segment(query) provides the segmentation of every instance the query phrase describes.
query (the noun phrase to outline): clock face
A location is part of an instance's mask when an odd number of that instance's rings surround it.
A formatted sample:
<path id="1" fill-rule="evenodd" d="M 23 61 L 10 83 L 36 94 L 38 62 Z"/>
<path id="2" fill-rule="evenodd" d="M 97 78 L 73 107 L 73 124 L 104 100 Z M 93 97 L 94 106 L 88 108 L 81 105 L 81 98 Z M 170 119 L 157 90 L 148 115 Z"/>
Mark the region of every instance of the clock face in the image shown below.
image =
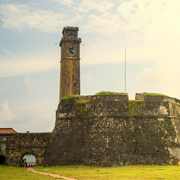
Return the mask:
<path id="1" fill-rule="evenodd" d="M 70 56 L 71 54 L 71 56 L 75 54 L 75 47 L 73 46 L 69 46 L 67 51 Z"/>

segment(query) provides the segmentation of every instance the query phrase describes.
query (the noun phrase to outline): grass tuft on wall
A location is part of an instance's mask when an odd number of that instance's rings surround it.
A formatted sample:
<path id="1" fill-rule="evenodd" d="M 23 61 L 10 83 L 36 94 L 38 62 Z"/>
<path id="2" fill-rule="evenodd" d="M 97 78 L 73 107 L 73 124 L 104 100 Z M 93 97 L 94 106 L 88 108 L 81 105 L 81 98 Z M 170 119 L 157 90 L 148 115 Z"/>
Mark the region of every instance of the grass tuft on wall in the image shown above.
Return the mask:
<path id="1" fill-rule="evenodd" d="M 76 104 L 88 103 L 90 101 L 88 100 L 83 100 L 79 101 L 76 101 Z"/>
<path id="2" fill-rule="evenodd" d="M 79 97 L 81 95 L 75 94 L 77 95 L 68 95 L 63 98 L 66 99 L 67 99 Z"/>
<path id="3" fill-rule="evenodd" d="M 167 95 L 156 93 L 151 93 L 143 92 L 144 95 L 148 95 L 159 96 L 167 96 Z"/>
<path id="4" fill-rule="evenodd" d="M 101 92 L 94 94 L 97 95 L 107 95 L 111 94 L 118 95 L 125 95 L 125 93 L 121 93 L 113 92 L 105 91 L 101 91 Z"/>

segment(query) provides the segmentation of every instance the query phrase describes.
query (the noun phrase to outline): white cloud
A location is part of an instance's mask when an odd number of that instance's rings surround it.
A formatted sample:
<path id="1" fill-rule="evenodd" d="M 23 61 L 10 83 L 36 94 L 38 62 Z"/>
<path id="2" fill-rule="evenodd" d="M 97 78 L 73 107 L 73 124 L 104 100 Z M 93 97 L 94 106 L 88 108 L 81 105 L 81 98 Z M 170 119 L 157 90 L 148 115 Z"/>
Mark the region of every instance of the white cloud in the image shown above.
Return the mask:
<path id="1" fill-rule="evenodd" d="M 98 10 L 97 11 L 102 13 L 106 12 L 114 6 L 115 5 L 111 2 L 106 1 L 102 1 L 102 0 L 98 2 L 97 0 L 90 0 L 92 1 L 87 0 L 83 0 L 82 3 L 80 3 L 78 10 L 78 11 L 83 12 L 87 12 L 94 9 L 94 10 Z"/>
<path id="2" fill-rule="evenodd" d="M 180 64 L 179 57 L 174 57 L 172 54 L 172 57 L 167 57 L 166 59 L 158 61 L 153 68 L 149 68 L 144 70 L 139 76 L 136 80 L 136 84 L 141 87 L 142 90 L 146 92 L 156 92 L 164 94 L 169 96 L 179 98 L 180 100 L 180 83 L 179 81 L 180 77 L 179 70 Z"/>
<path id="3" fill-rule="evenodd" d="M 33 103 L 27 104 L 24 106 L 16 106 L 14 109 L 14 113 L 15 111 L 18 118 L 17 118 L 13 121 L 10 123 L 14 124 L 13 127 L 15 129 L 19 132 L 27 132 L 25 131 L 36 132 L 40 131 L 43 132 L 47 131 L 51 132 L 53 129 L 55 122 L 55 113 L 58 103 L 58 101 L 44 100 L 38 100 Z"/>
<path id="4" fill-rule="evenodd" d="M 19 132 L 24 132 L 28 131 L 33 132 L 51 132 L 53 130 L 55 122 L 55 116 L 51 116 L 47 114 L 43 115 L 39 113 L 36 113 L 32 112 L 23 116 L 19 116 L 15 123 L 14 121 L 11 121 L 11 125 L 12 124 L 14 129 Z M 26 122 L 24 122 L 24 119 L 26 119 Z"/>
<path id="5" fill-rule="evenodd" d="M 130 20 L 133 15 L 133 13 L 136 9 L 137 8 L 133 5 L 135 4 L 131 2 L 133 1 L 124 1 L 126 2 L 122 2 L 121 4 L 117 9 L 117 10 L 123 17 L 124 18 L 126 19 L 124 20 Z"/>
<path id="6" fill-rule="evenodd" d="M 58 98 L 57 101 L 47 100 L 37 100 L 34 102 L 30 104 L 25 105 L 27 106 L 15 107 L 14 110 L 15 112 L 16 110 L 17 114 L 21 114 L 19 113 L 24 114 L 21 112 L 27 112 L 24 115 L 27 113 L 27 114 L 33 112 L 40 112 L 42 113 L 45 112 L 43 111 L 48 112 L 50 109 L 52 113 L 53 110 L 53 114 L 54 113 L 57 107 L 58 103 Z"/>
<path id="7" fill-rule="evenodd" d="M 120 30 L 120 27 L 122 27 L 123 23 L 120 21 L 119 16 L 115 15 L 117 14 L 112 15 L 111 13 L 107 12 L 100 15 L 91 14 L 85 19 L 87 19 L 87 23 L 83 23 L 85 24 L 82 26 L 82 33 L 95 33 L 97 32 L 102 35 L 112 35 L 112 33 L 113 33 L 117 34 Z M 121 32 L 120 33 L 121 35 Z"/>
<path id="8" fill-rule="evenodd" d="M 47 33 L 53 33 L 57 31 L 63 26 L 66 21 L 63 13 L 59 13 L 55 14 L 51 11 L 37 10 L 31 8 L 27 5 L 11 4 L 4 4 L 0 5 L 0 11 L 3 16 L 2 19 L 3 23 L 3 27 L 7 29 L 14 29 L 16 28 L 20 30 L 21 31 L 25 29 L 26 28 L 34 28 Z"/>
<path id="9" fill-rule="evenodd" d="M 1 105 L 0 120 L 0 121 L 4 122 L 5 121 L 12 121 L 16 116 L 12 114 L 12 112 L 8 106 L 8 102 L 6 100 L 3 105 L 2 103 Z"/>
<path id="10" fill-rule="evenodd" d="M 18 83 L 12 85 L 14 86 L 11 88 L 13 88 L 13 92 L 15 92 L 22 95 L 23 94 L 27 95 L 28 94 L 30 93 L 33 87 L 33 83 L 30 79 L 29 76 L 25 75 L 22 81 Z"/>
<path id="11" fill-rule="evenodd" d="M 21 75 L 25 75 L 30 73 L 34 73 L 45 70 L 49 70 L 59 68 L 59 60 L 58 62 L 59 56 L 59 52 L 51 52 L 51 50 L 41 55 L 29 53 L 22 53 L 17 55 L 10 52 L 6 50 L 6 55 L 4 56 L 0 56 L 1 61 L 0 72 L 0 77 L 4 77 Z"/>
<path id="12" fill-rule="evenodd" d="M 72 0 L 53 0 L 55 1 L 61 3 L 59 4 L 64 4 L 68 6 L 70 6 L 74 3 L 73 2 Z"/>
<path id="13" fill-rule="evenodd" d="M 46 120 L 50 120 L 51 116 L 47 114 L 43 115 L 43 116 Z"/>
<path id="14" fill-rule="evenodd" d="M 78 7 L 74 7 L 74 11 L 71 9 L 69 12 L 62 9 L 62 13 L 54 13 L 51 11 L 46 11 L 42 10 L 34 9 L 27 5 L 11 4 L 4 4 L 0 5 L 0 12 L 2 15 L 3 27 L 7 29 L 18 29 L 21 31 L 27 28 L 33 29 L 31 28 L 37 29 L 43 32 L 50 33 L 58 33 L 59 31 L 62 27 L 67 25 L 67 23 L 72 26 L 78 23 L 81 23 L 88 27 L 94 24 L 90 23 L 88 26 L 89 22 L 85 20 L 87 16 L 90 21 L 94 21 L 95 17 L 93 15 L 85 14 L 90 10 L 94 9 L 100 12 L 105 14 L 100 18 L 96 20 L 96 24 L 97 22 L 101 28 L 101 24 L 107 21 L 104 20 L 108 17 L 108 24 L 112 26 L 112 23 L 109 24 L 109 18 L 113 21 L 113 17 L 108 12 L 108 10 L 115 4 L 104 1 L 98 3 L 94 1 L 90 1 L 84 0 Z M 72 1 L 65 1 L 60 0 L 62 1 L 59 3 L 70 5 L 72 4 Z M 102 23 L 99 22 L 102 21 Z"/>
<path id="15" fill-rule="evenodd" d="M 124 49 L 127 49 L 127 59 L 129 63 L 156 63 L 159 61 L 168 61 L 173 55 L 174 63 L 177 63 L 179 55 L 180 26 L 180 22 L 178 18 L 180 16 L 180 12 L 178 8 L 180 5 L 180 1 L 176 0 L 157 0 L 159 1 L 152 0 L 120 1 L 122 2 L 115 1 L 103 0 L 91 1 L 83 0 L 76 4 L 75 1 L 66 1 L 69 4 L 74 3 L 73 8 L 64 10 L 60 13 L 55 13 L 51 11 L 38 10 L 26 5 L 8 4 L 0 6 L 0 11 L 2 14 L 4 28 L 17 28 L 22 30 L 28 27 L 38 29 L 44 32 L 55 33 L 68 24 L 75 25 L 80 24 L 80 32 L 83 34 L 93 33 L 97 35 L 105 35 L 103 40 L 97 40 L 91 45 L 86 47 L 81 51 L 82 57 L 81 64 L 97 64 L 123 62 L 124 60 Z M 25 74 L 35 72 L 46 69 L 59 67 L 58 63 L 54 61 L 50 63 L 48 59 L 57 59 L 52 57 L 56 53 L 51 53 L 51 58 L 48 54 L 39 57 L 31 55 L 13 55 L 15 60 L 12 62 L 8 60 L 11 58 L 5 58 L 1 56 L 2 61 L 0 69 L 0 77 Z M 89 36 L 84 36 L 88 40 Z M 14 70 L 13 66 L 17 67 Z M 64 3 L 65 1 L 60 1 Z M 116 7 L 116 9 L 111 10 Z M 57 57 L 59 57 L 57 52 Z"/>
<path id="16" fill-rule="evenodd" d="M 179 69 L 180 63 L 180 61 L 178 60 L 170 59 L 172 60 L 161 60 L 156 63 L 155 67 L 147 69 L 145 69 L 143 73 L 139 76 L 138 80 L 142 82 L 143 82 L 143 84 L 155 85 L 161 83 L 166 83 L 170 81 L 172 82 L 173 78 L 175 80 L 180 79 Z"/>
<path id="17" fill-rule="evenodd" d="M 26 92 L 29 93 L 29 92 L 32 88 L 33 87 L 33 83 L 29 78 L 27 75 L 25 75 L 23 81 L 23 85 Z"/>
<path id="18" fill-rule="evenodd" d="M 176 0 L 172 1 L 168 0 L 157 0 L 159 1 L 151 0 L 135 0 L 137 1 L 132 1 L 122 2 L 118 8 L 117 9 L 120 15 L 125 20 L 124 29 L 130 31 L 134 30 L 138 30 L 137 34 L 143 35 L 144 41 L 150 41 L 158 39 L 162 40 L 163 35 L 164 36 L 171 36 L 171 37 L 175 34 L 179 36 L 180 24 L 178 17 L 179 17 L 180 13 L 179 8 L 178 8 L 180 5 L 180 1 Z"/>
<path id="19" fill-rule="evenodd" d="M 172 97 L 174 97 L 180 99 L 180 92 L 179 94 L 180 90 L 180 84 L 177 80 L 176 82 L 176 83 L 175 87 L 173 84 L 168 84 L 165 89 L 164 94 L 168 95 Z"/>
<path id="20" fill-rule="evenodd" d="M 180 1 L 176 0 L 171 1 L 169 0 L 142 0 L 117 2 L 113 1 L 105 0 L 90 0 L 82 0 L 73 7 L 65 10 L 62 8 L 60 8 L 61 13 L 55 13 L 52 11 L 48 11 L 35 9 L 27 5 L 11 4 L 4 4 L 0 5 L 0 12 L 2 15 L 3 27 L 8 29 L 12 29 L 16 28 L 21 31 L 27 28 L 33 28 L 38 29 L 43 32 L 52 33 L 57 33 L 62 27 L 67 25 L 67 21 L 69 25 L 76 25 L 81 24 L 83 29 L 83 33 L 95 32 L 99 32 L 101 34 L 111 35 L 111 33 L 129 33 L 129 37 L 134 36 L 133 38 L 142 39 L 147 42 L 154 42 L 154 39 L 162 40 L 166 36 L 176 37 L 178 35 L 179 38 L 180 25 L 178 17 L 180 16 L 180 12 L 178 7 L 180 6 Z M 53 0 L 59 2 L 63 4 L 71 5 L 75 1 L 69 0 Z M 116 11 L 112 10 L 113 6 L 117 6 Z M 97 10 L 95 12 L 89 10 Z"/>
<path id="21" fill-rule="evenodd" d="M 82 74 L 82 83 L 83 81 L 87 83 L 88 82 L 93 82 L 96 78 L 97 80 L 97 77 L 93 77 L 91 72 L 89 72 L 85 74 Z"/>

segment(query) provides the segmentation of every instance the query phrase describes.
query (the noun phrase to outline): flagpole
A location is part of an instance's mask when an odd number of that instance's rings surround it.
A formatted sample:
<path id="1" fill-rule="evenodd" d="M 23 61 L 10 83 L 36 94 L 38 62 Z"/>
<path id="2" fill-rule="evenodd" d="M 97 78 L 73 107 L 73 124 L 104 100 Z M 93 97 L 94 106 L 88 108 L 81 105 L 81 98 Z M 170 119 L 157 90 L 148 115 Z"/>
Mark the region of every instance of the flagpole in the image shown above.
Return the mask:
<path id="1" fill-rule="evenodd" d="M 126 92 L 126 48 L 125 50 L 125 94 Z"/>

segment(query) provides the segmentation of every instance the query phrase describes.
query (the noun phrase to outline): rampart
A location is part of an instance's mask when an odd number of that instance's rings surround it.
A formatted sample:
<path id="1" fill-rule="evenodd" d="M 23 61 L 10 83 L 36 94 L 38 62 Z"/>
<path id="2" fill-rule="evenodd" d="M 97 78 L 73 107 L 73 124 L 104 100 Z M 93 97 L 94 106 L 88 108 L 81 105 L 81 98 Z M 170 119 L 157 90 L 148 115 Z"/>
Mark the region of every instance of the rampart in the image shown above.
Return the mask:
<path id="1" fill-rule="evenodd" d="M 4 164 L 20 166 L 22 165 L 22 159 L 24 155 L 29 154 L 33 154 L 36 158 L 36 165 L 42 165 L 44 160 L 45 155 L 52 133 L 19 133 L 15 134 L 0 134 L 0 154 L 1 158 L 4 157 Z"/>
<path id="2" fill-rule="evenodd" d="M 122 95 L 110 95 L 88 96 L 83 96 L 62 100 L 58 107 L 56 115 L 56 122 L 53 134 L 49 145 L 47 151 L 44 162 L 44 166 L 69 165 L 111 166 L 129 165 L 132 164 L 180 164 L 180 150 L 179 146 L 180 138 L 180 107 L 179 100 L 166 96 L 160 95 L 136 94 L 136 100 L 129 100 L 127 94 Z"/>

